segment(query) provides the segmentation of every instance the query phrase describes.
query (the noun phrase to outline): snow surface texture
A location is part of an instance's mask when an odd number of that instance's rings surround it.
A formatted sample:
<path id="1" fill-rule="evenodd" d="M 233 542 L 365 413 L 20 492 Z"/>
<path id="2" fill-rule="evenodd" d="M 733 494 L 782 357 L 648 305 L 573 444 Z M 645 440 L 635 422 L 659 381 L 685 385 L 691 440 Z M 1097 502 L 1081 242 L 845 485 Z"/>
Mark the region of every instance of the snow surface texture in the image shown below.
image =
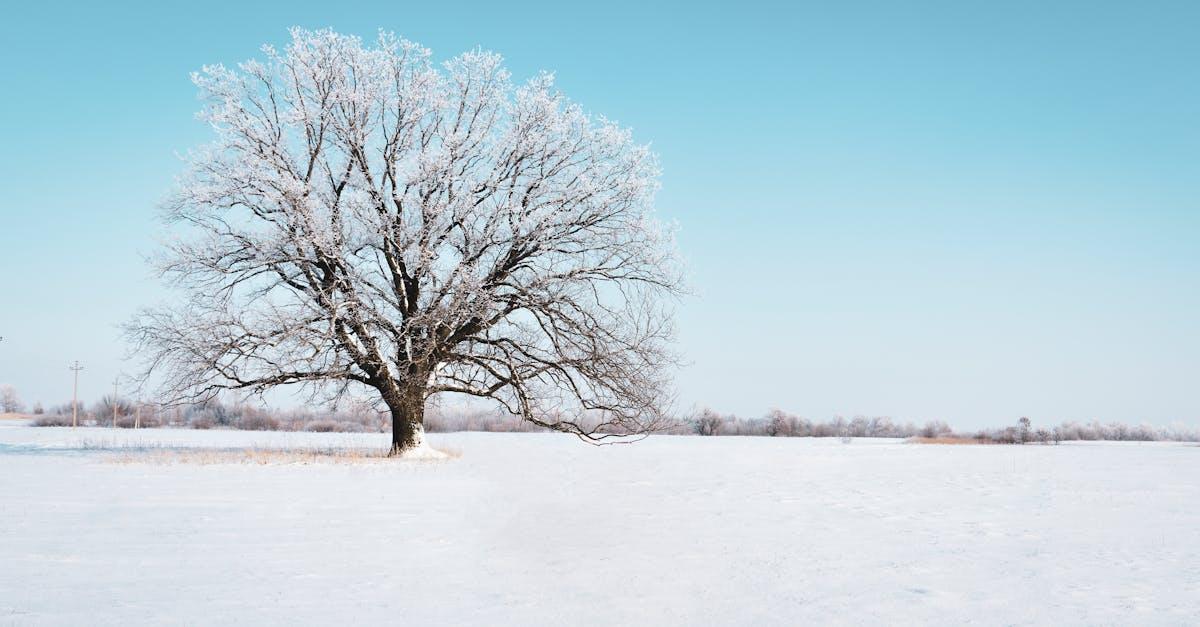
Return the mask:
<path id="1" fill-rule="evenodd" d="M 569 625 L 613 624 L 1188 624 L 1200 616 L 1200 447 L 1176 444 L 1077 444 L 1057 446 L 928 446 L 883 440 L 657 437 L 629 446 L 592 447 L 562 435 L 469 433 L 429 436 L 432 445 L 462 452 L 452 460 L 269 465 L 114 463 L 104 447 L 387 446 L 387 435 L 0 427 L 0 624 L 460 624 Z"/>

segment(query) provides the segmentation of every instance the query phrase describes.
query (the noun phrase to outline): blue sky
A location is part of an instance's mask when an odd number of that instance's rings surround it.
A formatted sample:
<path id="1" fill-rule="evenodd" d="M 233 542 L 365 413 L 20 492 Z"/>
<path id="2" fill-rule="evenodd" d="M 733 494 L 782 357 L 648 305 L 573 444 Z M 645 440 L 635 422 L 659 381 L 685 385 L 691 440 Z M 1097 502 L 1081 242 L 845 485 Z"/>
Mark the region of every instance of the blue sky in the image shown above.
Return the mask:
<path id="1" fill-rule="evenodd" d="M 679 308 L 680 347 L 689 364 L 679 375 L 680 401 L 753 416 L 775 406 L 816 418 L 860 414 L 947 420 L 961 428 L 1010 422 L 1017 417 L 1200 424 L 1200 82 L 1200 4 L 1192 2 L 1013 2 L 656 4 L 358 2 L 74 4 L 49 1 L 12 6 L 0 27 L 0 175 L 5 183 L 0 198 L 0 381 L 15 384 L 27 401 L 59 402 L 70 397 L 70 360 L 85 363 L 80 394 L 90 399 L 105 393 L 117 371 L 130 370 L 116 327 L 138 307 L 166 297 L 142 261 L 159 235 L 155 206 L 181 168 L 175 155 L 207 139 L 188 74 L 203 64 L 250 59 L 262 43 L 283 44 L 288 25 L 333 28 L 370 37 L 381 27 L 429 46 L 441 60 L 478 45 L 501 52 L 518 80 L 542 69 L 555 70 L 560 88 L 587 109 L 621 121 L 659 152 L 665 171 L 659 205 L 663 216 L 677 221 L 696 293 Z"/>

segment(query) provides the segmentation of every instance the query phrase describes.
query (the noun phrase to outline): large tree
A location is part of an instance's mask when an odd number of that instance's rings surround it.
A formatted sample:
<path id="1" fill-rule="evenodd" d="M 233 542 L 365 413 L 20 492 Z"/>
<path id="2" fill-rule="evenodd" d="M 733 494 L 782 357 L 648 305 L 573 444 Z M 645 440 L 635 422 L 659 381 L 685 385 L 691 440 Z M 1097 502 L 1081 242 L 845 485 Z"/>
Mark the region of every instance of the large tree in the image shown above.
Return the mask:
<path id="1" fill-rule="evenodd" d="M 180 232 L 163 253 L 162 271 L 190 296 L 184 304 L 143 311 L 127 328 L 155 376 L 175 399 L 207 397 L 224 390 L 263 391 L 276 385 L 299 384 L 337 394 L 362 385 L 391 411 L 394 454 L 423 444 L 423 413 L 428 398 L 443 392 L 493 399 L 531 423 L 592 438 L 644 433 L 660 425 L 668 392 L 672 298 L 681 288 L 673 238 L 652 213 L 659 172 L 655 154 L 614 123 L 589 115 L 558 93 L 547 73 L 514 88 L 498 54 L 473 50 L 435 67 L 427 49 L 385 33 L 373 45 L 333 32 L 294 29 L 286 50 L 263 47 L 264 58 L 231 68 L 210 65 L 192 77 L 206 104 L 199 116 L 213 127 L 215 141 L 189 154 L 187 172 L 165 205 L 166 217 Z"/>

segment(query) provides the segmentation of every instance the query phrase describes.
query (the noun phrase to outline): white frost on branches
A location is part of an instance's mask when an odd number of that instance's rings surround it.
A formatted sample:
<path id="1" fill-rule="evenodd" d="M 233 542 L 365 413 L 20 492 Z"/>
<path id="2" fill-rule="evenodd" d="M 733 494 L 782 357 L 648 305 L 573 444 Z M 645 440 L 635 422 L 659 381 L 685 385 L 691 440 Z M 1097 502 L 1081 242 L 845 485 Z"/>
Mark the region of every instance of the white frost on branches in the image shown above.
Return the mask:
<path id="1" fill-rule="evenodd" d="M 263 47 L 264 59 L 229 68 L 209 65 L 192 77 L 207 104 L 199 116 L 213 127 L 217 140 L 189 156 L 187 173 L 165 206 L 169 221 L 189 226 L 189 235 L 169 245 L 161 270 L 191 295 L 185 306 L 144 311 L 128 328 L 169 391 L 181 398 L 209 395 L 225 388 L 258 391 L 280 384 L 303 383 L 322 389 L 360 384 L 376 390 L 398 420 L 419 426 L 424 400 L 444 391 L 494 399 L 534 423 L 597 438 L 613 433 L 643 433 L 659 426 L 668 391 L 666 367 L 672 363 L 670 297 L 680 292 L 681 277 L 672 236 L 652 214 L 659 169 L 655 155 L 624 128 L 588 114 L 557 92 L 548 73 L 514 87 L 497 54 L 475 50 L 435 67 L 426 48 L 384 33 L 373 46 L 335 32 L 294 29 L 286 50 Z M 602 417 L 585 426 L 580 415 Z"/>

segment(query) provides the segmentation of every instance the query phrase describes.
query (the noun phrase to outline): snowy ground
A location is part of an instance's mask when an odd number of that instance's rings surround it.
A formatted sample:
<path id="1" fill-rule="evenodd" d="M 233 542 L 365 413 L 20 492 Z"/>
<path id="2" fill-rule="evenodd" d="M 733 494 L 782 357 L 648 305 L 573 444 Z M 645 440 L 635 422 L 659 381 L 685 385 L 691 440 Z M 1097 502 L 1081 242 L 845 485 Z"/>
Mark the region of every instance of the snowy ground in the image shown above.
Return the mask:
<path id="1" fill-rule="evenodd" d="M 1175 444 L 1081 444 L 1057 446 L 935 446 L 876 440 L 660 437 L 629 446 L 593 448 L 567 437 L 541 434 L 461 434 L 429 436 L 434 445 L 460 450 L 461 458 L 441 462 L 281 465 L 114 463 L 111 449 L 134 445 L 185 447 L 385 445 L 384 436 L 163 430 L 38 429 L 0 423 L 0 624 L 512 624 L 516 625 L 665 624 L 1196 624 L 1200 606 L 1200 447 Z"/>

